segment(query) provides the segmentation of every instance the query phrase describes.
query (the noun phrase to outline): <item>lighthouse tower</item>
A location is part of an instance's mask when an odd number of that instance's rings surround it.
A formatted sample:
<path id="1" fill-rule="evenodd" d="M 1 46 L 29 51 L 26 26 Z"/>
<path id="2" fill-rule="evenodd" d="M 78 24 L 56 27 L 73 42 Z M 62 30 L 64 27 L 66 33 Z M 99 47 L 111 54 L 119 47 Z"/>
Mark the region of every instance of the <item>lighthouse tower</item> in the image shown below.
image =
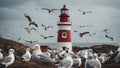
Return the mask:
<path id="1" fill-rule="evenodd" d="M 59 17 L 60 17 L 60 22 L 57 23 L 58 27 L 58 36 L 57 40 L 58 46 L 59 49 L 64 47 L 68 47 L 71 51 L 72 49 L 71 36 L 71 24 L 69 20 L 69 17 L 71 16 L 68 15 L 69 9 L 66 8 L 66 4 L 65 6 L 64 4 L 62 9 L 60 9 L 61 13 Z"/>

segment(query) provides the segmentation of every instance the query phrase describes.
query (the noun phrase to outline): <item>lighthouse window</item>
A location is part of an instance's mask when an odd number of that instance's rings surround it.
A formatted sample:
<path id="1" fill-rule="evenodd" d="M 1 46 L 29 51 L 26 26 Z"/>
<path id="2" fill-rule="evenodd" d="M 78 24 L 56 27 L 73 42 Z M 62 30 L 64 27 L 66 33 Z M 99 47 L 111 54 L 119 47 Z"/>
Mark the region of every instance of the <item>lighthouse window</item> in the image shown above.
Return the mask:
<path id="1" fill-rule="evenodd" d="M 67 33 L 65 32 L 62 33 L 62 38 L 66 38 L 67 37 Z"/>
<path id="2" fill-rule="evenodd" d="M 67 13 L 65 14 L 68 14 L 68 10 L 63 10 L 62 9 L 61 14 Z"/>

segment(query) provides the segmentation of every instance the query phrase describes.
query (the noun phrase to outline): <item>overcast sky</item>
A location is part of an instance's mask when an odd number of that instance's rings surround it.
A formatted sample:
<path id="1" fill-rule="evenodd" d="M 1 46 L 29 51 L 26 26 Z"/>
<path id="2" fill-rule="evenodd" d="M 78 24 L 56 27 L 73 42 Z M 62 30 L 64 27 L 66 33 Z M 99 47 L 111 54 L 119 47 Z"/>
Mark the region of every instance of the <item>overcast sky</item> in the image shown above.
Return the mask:
<path id="1" fill-rule="evenodd" d="M 16 40 L 20 37 L 21 37 L 21 40 L 18 42 L 25 42 L 25 40 L 36 40 L 40 42 L 49 43 L 47 42 L 52 42 L 56 43 L 57 41 L 57 31 L 58 29 L 57 22 L 59 22 L 59 18 L 60 12 L 59 10 L 54 12 L 50 14 L 45 10 L 40 9 L 43 8 L 48 8 L 53 9 L 51 8 L 61 9 L 65 3 L 69 10 L 70 20 L 72 23 L 71 30 L 72 28 L 72 42 L 85 43 L 93 43 L 97 42 L 108 43 L 119 43 L 120 41 L 120 4 L 120 0 L 0 0 L 0 36 L 6 38 Z M 36 28 L 38 32 L 34 31 L 35 30 L 31 31 L 31 34 L 27 33 L 24 28 L 24 27 L 28 27 L 28 20 L 24 17 L 24 13 L 29 15 L 32 19 L 34 21 L 38 24 L 38 27 Z M 91 34 L 96 33 L 96 34 L 92 36 L 86 35 L 83 38 L 79 37 L 79 33 L 80 32 L 86 32 L 84 31 L 89 31 Z M 44 31 L 43 26 L 42 28 L 41 24 L 48 25 L 52 25 L 53 27 L 54 28 L 50 28 L 46 31 Z M 55 36 L 53 38 L 49 38 L 45 40 L 39 35 L 43 35 L 47 36 L 51 35 Z M 92 13 L 89 13 L 85 15 L 81 14 L 83 13 L 77 10 L 80 9 L 84 11 L 92 11 Z M 114 38 L 114 40 L 112 41 L 108 38 L 105 37 L 105 33 L 106 34 L 109 36 Z M 81 25 L 91 25 L 88 27 L 82 28 L 78 27 Z M 102 32 L 100 31 L 105 29 L 109 29 L 108 33 Z M 74 32 L 74 30 L 75 30 L 79 31 L 78 33 Z M 35 26 L 30 26 L 33 27 Z"/>

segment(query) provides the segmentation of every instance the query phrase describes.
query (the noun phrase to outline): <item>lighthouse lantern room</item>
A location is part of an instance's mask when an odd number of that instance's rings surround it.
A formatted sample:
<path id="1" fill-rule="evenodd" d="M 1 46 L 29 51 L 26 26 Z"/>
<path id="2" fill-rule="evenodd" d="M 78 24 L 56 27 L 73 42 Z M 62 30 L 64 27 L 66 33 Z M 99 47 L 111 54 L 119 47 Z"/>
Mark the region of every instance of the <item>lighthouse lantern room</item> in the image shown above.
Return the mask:
<path id="1" fill-rule="evenodd" d="M 64 47 L 66 47 L 70 49 L 71 51 L 72 49 L 71 36 L 71 24 L 69 20 L 69 17 L 71 16 L 68 15 L 69 9 L 66 8 L 66 4 L 65 6 L 64 4 L 62 9 L 60 9 L 61 13 L 59 17 L 60 17 L 60 22 L 57 23 L 58 27 L 58 36 L 57 41 L 59 50 Z"/>

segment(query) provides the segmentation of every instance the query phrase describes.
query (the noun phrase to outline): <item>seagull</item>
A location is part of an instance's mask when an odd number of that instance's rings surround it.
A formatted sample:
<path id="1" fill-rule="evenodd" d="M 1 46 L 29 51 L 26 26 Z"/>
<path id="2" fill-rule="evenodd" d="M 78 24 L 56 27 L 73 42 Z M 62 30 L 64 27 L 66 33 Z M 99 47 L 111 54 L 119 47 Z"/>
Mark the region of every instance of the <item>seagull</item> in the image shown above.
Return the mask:
<path id="1" fill-rule="evenodd" d="M 53 26 L 49 26 L 51 25 L 47 26 L 42 24 L 41 26 L 45 29 L 43 30 L 47 30 L 49 28 L 53 28 Z"/>
<path id="2" fill-rule="evenodd" d="M 97 33 L 91 33 L 93 34 L 89 34 L 89 36 L 92 36 L 96 34 Z"/>
<path id="3" fill-rule="evenodd" d="M 53 36 L 49 36 L 39 35 L 45 39 L 55 37 Z"/>
<path id="4" fill-rule="evenodd" d="M 114 62 L 116 63 L 120 62 L 120 47 L 114 52 L 113 53 L 110 57 L 107 63 L 109 64 L 111 61 L 112 60 L 116 61 Z"/>
<path id="5" fill-rule="evenodd" d="M 86 27 L 92 27 L 92 25 L 80 25 L 79 27 L 83 28 Z"/>
<path id="6" fill-rule="evenodd" d="M 38 26 L 34 21 L 32 21 L 31 17 L 25 14 L 24 15 L 28 20 L 29 22 L 29 26 L 34 25 L 35 27 L 39 27 Z"/>
<path id="7" fill-rule="evenodd" d="M 111 41 L 113 41 L 113 37 L 111 37 L 107 35 L 105 35 L 105 37 L 111 39 Z"/>
<path id="8" fill-rule="evenodd" d="M 0 65 L 3 65 L 1 67 L 7 68 L 8 66 L 13 64 L 15 60 L 15 57 L 13 53 L 15 52 L 14 49 L 9 49 L 9 55 L 5 57 L 4 58 L 2 62 L 0 62 Z"/>
<path id="9" fill-rule="evenodd" d="M 95 56 L 90 56 L 86 59 L 85 64 L 85 68 L 101 68 L 101 64 L 99 60 L 98 61 L 98 56 L 94 54 L 93 55 Z"/>
<path id="10" fill-rule="evenodd" d="M 38 31 L 34 28 L 30 28 L 26 27 L 24 28 L 30 35 L 31 30 Z"/>
<path id="11" fill-rule="evenodd" d="M 83 11 L 79 9 L 78 10 L 82 12 L 84 16 L 86 13 L 92 13 L 92 11 Z"/>
<path id="12" fill-rule="evenodd" d="M 29 41 L 25 40 L 25 42 L 34 43 L 39 41 Z"/>
<path id="13" fill-rule="evenodd" d="M 107 60 L 105 60 L 106 54 L 105 53 L 101 53 L 101 54 L 98 58 L 98 60 L 102 63 L 103 63 Z"/>
<path id="14" fill-rule="evenodd" d="M 31 58 L 30 48 L 26 48 L 26 53 L 22 55 L 21 60 L 25 62 L 29 62 Z"/>
<path id="15" fill-rule="evenodd" d="M 75 30 L 74 30 L 74 32 L 79 32 Z"/>
<path id="16" fill-rule="evenodd" d="M 20 37 L 16 40 L 18 41 L 22 38 Z"/>
<path id="17" fill-rule="evenodd" d="M 51 9 L 45 8 L 41 8 L 41 9 L 49 11 L 47 12 L 50 13 L 54 11 L 55 10 L 59 10 L 57 9 Z"/>
<path id="18" fill-rule="evenodd" d="M 81 50 L 77 52 L 77 56 L 78 54 L 84 62 L 89 56 L 93 56 L 92 52 L 94 51 L 91 49 L 83 49 L 85 50 Z"/>
<path id="19" fill-rule="evenodd" d="M 80 67 L 82 63 L 81 58 L 76 54 L 78 53 L 74 53 L 73 63 L 72 67 L 76 68 Z"/>
<path id="20" fill-rule="evenodd" d="M 70 53 L 67 51 L 66 50 L 65 57 L 64 59 L 63 57 L 63 61 L 62 59 L 58 65 L 58 68 L 71 68 L 73 64 L 73 60 L 71 54 L 72 53 Z"/>
<path id="21" fill-rule="evenodd" d="M 3 54 L 1 53 L 2 49 L 0 49 L 0 62 L 3 58 Z"/>
<path id="22" fill-rule="evenodd" d="M 82 37 L 85 35 L 91 33 L 89 32 L 84 32 L 79 34 L 81 38 Z"/>
<path id="23" fill-rule="evenodd" d="M 54 65 L 54 61 L 49 57 L 45 54 L 43 53 L 42 52 L 39 44 L 35 44 L 32 49 L 33 49 L 32 56 L 32 60 L 38 63 L 38 64 L 49 65 Z"/>
<path id="24" fill-rule="evenodd" d="M 103 32 L 108 33 L 109 29 L 105 29 L 100 32 Z"/>

